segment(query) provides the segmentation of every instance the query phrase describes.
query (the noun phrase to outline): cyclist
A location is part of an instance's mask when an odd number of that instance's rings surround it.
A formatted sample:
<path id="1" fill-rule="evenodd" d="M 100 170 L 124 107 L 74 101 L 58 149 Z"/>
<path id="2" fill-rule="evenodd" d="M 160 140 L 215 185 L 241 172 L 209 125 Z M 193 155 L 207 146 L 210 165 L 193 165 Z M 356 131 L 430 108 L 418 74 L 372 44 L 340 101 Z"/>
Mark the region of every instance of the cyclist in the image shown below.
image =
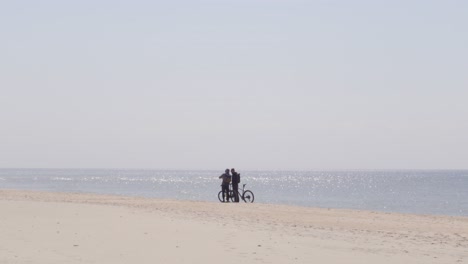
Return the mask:
<path id="1" fill-rule="evenodd" d="M 229 202 L 229 185 L 231 181 L 231 176 L 229 173 L 229 169 L 226 169 L 224 175 L 223 173 L 220 177 L 219 175 L 219 179 L 222 179 L 222 184 L 221 184 L 223 195 L 223 203 L 226 196 L 227 202 Z"/>
<path id="2" fill-rule="evenodd" d="M 238 185 L 240 181 L 240 174 L 236 172 L 234 168 L 231 169 L 232 179 L 232 185 L 234 197 L 235 202 L 237 203 L 239 202 Z"/>

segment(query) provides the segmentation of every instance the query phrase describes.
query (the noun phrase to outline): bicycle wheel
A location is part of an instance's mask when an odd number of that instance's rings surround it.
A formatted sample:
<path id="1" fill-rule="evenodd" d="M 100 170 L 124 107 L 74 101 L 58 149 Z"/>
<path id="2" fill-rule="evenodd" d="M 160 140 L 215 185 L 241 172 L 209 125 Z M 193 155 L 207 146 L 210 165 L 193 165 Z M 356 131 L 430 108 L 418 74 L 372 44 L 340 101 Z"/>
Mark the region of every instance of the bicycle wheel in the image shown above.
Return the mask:
<path id="1" fill-rule="evenodd" d="M 247 190 L 243 193 L 242 198 L 247 204 L 248 202 L 253 203 L 254 201 L 254 195 L 252 191 L 248 190 Z"/>
<path id="2" fill-rule="evenodd" d="M 218 198 L 220 202 L 224 202 L 225 200 L 223 196 L 223 192 L 221 190 L 218 194 Z"/>

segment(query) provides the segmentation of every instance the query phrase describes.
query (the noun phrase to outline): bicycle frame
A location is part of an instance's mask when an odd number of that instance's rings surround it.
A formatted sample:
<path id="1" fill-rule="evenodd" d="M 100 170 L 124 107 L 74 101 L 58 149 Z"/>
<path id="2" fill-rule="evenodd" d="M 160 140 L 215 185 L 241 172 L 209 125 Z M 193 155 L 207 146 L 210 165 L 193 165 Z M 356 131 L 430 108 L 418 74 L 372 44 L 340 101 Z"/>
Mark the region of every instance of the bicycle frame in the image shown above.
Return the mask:
<path id="1" fill-rule="evenodd" d="M 245 185 L 244 183 L 241 190 L 239 187 L 238 191 L 237 195 L 238 195 L 240 199 L 238 200 L 242 199 L 245 202 L 244 196 L 245 190 L 246 183 Z M 229 186 L 229 192 L 233 194 L 234 195 L 235 195 L 234 192 L 232 185 L 232 183 L 230 183 Z"/>

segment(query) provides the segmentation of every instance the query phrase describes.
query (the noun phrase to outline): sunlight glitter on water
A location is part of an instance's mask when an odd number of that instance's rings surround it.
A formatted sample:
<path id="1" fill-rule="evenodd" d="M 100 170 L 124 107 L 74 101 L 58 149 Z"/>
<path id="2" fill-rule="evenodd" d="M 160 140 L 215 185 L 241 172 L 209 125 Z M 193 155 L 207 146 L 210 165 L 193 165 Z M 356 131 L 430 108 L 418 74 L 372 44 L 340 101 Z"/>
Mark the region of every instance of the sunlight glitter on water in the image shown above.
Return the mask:
<path id="1" fill-rule="evenodd" d="M 256 197 L 256 202 L 267 203 L 277 203 L 319 207 L 344 208 L 402 212 L 459 215 L 468 215 L 468 171 L 245 171 L 241 173 L 241 184 L 247 184 L 246 188 L 252 190 Z M 178 199 L 217 201 L 217 194 L 220 189 L 219 171 L 179 171 L 157 170 L 92 170 L 0 169 L 1 188 L 55 191 L 85 192 Z"/>

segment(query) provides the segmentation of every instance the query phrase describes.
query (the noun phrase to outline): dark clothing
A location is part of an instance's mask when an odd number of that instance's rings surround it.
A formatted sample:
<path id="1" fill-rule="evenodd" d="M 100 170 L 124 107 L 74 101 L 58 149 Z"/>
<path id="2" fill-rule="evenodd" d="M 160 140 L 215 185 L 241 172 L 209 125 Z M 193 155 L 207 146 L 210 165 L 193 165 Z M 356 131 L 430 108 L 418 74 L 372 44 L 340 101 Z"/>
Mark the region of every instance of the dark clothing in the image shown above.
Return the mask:
<path id="1" fill-rule="evenodd" d="M 223 194 L 223 202 L 229 202 L 230 197 L 229 196 L 229 185 L 221 185 Z"/>
<path id="2" fill-rule="evenodd" d="M 234 171 L 231 171 L 232 175 L 232 185 L 234 196 L 235 202 L 239 202 L 238 183 L 239 185 L 240 179 L 240 174 Z"/>
<path id="3" fill-rule="evenodd" d="M 220 176 L 218 177 L 223 180 L 222 183 L 222 185 L 229 185 L 229 184 L 231 181 L 231 175 L 230 177 L 229 173 L 225 173 Z"/>
<path id="4" fill-rule="evenodd" d="M 232 181 L 233 185 L 234 183 L 236 184 L 240 183 L 240 174 L 234 171 L 232 173 Z"/>
<path id="5" fill-rule="evenodd" d="M 239 202 L 239 196 L 238 187 L 238 183 L 234 183 L 233 181 L 232 186 L 234 198 L 234 201 L 237 202 Z"/>
<path id="6" fill-rule="evenodd" d="M 225 197 L 227 200 L 226 202 L 230 201 L 229 200 L 229 185 L 231 181 L 231 177 L 229 174 L 229 172 L 226 173 L 222 174 L 222 175 L 218 177 L 223 180 L 221 185 L 223 194 L 223 203 L 225 200 L 224 201 Z"/>

